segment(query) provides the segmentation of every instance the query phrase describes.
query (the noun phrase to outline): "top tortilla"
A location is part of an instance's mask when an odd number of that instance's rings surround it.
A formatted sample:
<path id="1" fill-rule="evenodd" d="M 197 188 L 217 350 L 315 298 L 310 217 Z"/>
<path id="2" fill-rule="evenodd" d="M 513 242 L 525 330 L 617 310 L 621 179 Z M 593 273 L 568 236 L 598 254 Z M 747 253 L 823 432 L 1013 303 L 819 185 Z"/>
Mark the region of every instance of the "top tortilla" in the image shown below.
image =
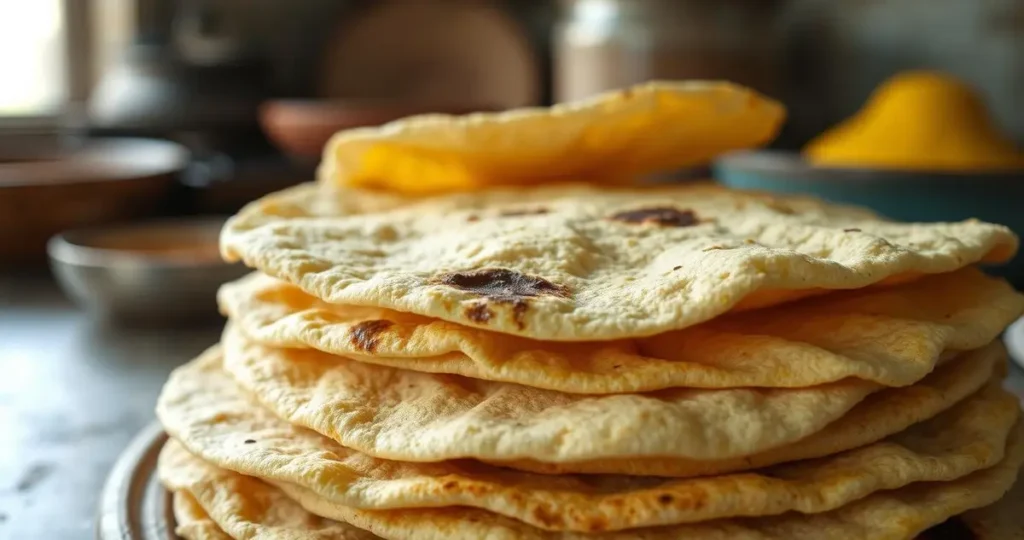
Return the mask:
<path id="1" fill-rule="evenodd" d="M 727 151 L 758 146 L 773 139 L 785 117 L 783 106 L 751 90 L 725 82 L 688 81 L 684 82 L 651 82 L 600 95 L 586 100 L 543 108 L 525 108 L 497 113 L 480 113 L 463 116 L 433 114 L 410 117 L 381 126 L 341 131 L 327 143 L 318 176 L 322 182 L 337 185 L 378 188 L 401 193 L 418 194 L 473 190 L 496 185 L 540 185 L 572 179 L 609 183 L 625 182 L 636 176 L 704 163 Z"/>
<path id="2" fill-rule="evenodd" d="M 867 211 L 799 197 L 777 197 L 704 185 L 622 189 L 564 185 L 527 189 L 504 189 L 417 199 L 323 186 L 306 186 L 269 196 L 248 206 L 227 224 L 222 235 L 222 254 L 292 284 L 329 303 L 382 307 L 535 339 L 558 341 L 594 341 L 648 336 L 695 325 L 732 310 L 762 307 L 835 289 L 850 289 L 909 280 L 924 274 L 949 272 L 979 262 L 1003 262 L 1015 253 L 1018 240 L 1007 227 L 970 220 L 953 223 L 911 224 L 888 222 Z"/>

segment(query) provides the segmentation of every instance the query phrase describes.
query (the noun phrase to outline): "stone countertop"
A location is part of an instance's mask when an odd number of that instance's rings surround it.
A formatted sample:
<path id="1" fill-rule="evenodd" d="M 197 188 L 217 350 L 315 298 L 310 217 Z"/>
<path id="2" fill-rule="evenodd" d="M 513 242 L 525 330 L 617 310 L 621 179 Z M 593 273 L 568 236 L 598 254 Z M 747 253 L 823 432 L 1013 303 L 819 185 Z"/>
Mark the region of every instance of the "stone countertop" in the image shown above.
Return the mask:
<path id="1" fill-rule="evenodd" d="M 94 538 L 94 522 L 100 490 L 115 459 L 135 434 L 154 419 L 154 402 L 161 386 L 171 370 L 218 340 L 221 328 L 216 321 L 204 327 L 189 329 L 121 329 L 99 324 L 67 302 L 45 271 L 29 276 L 0 275 L 0 540 L 54 539 L 73 540 Z"/>
<path id="2" fill-rule="evenodd" d="M 109 327 L 92 320 L 65 300 L 48 275 L 0 276 L 0 539 L 93 539 L 94 521 L 100 491 L 110 467 L 133 436 L 154 419 L 153 407 L 160 387 L 172 369 L 189 360 L 219 338 L 220 324 L 190 329 L 130 329 Z M 1024 375 L 1016 367 L 1010 385 L 1024 396 Z"/>

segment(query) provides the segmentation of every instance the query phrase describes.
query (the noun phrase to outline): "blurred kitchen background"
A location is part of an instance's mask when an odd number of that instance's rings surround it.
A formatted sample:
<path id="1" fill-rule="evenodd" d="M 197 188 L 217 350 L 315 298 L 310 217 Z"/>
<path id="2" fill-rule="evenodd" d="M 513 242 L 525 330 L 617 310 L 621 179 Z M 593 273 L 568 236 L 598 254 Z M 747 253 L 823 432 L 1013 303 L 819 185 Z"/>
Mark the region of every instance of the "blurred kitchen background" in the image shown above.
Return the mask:
<path id="1" fill-rule="evenodd" d="M 886 122 L 861 122 L 853 149 L 901 148 L 904 166 L 944 153 L 929 141 L 961 144 L 960 130 L 1001 149 L 1024 142 L 1024 0 L 0 0 L 0 427 L 0 538 L 91 538 L 100 489 L 116 457 L 138 430 L 152 421 L 154 397 L 170 371 L 216 341 L 222 328 L 213 297 L 219 284 L 246 271 L 219 261 L 216 236 L 225 216 L 265 193 L 312 179 L 323 142 L 339 128 L 376 124 L 418 112 L 493 110 L 574 99 L 653 78 L 732 79 L 785 102 L 789 120 L 770 150 L 715 163 L 714 174 L 726 184 L 808 193 L 868 205 L 899 219 L 959 219 L 974 216 L 1024 229 L 1024 167 L 957 171 L 823 166 L 805 159 L 805 144 L 860 109 L 874 89 L 896 73 L 924 69 L 950 74 L 974 90 L 965 93 L 957 82 L 927 76 L 888 94 Z M 1018 323 L 1007 337 L 1015 356 L 1024 359 L 1024 323 Z M 1024 286 L 1021 257 L 1002 273 Z M 1009 384 L 1024 394 L 1024 377 L 1017 373 Z"/>
<path id="2" fill-rule="evenodd" d="M 174 238 L 180 224 L 101 239 L 76 230 L 50 240 L 61 231 L 174 216 L 224 216 L 265 193 L 311 179 L 324 141 L 339 128 L 378 124 L 413 113 L 494 110 L 575 99 L 650 79 L 729 79 L 784 101 L 790 114 L 773 150 L 795 151 L 716 168 L 714 173 L 729 184 L 784 191 L 808 191 L 842 201 L 869 205 L 900 219 L 958 219 L 975 216 L 998 221 L 1013 220 L 1024 184 L 1018 171 L 1001 171 L 987 183 L 980 201 L 965 197 L 963 184 L 981 177 L 958 175 L 946 199 L 907 206 L 906 201 L 950 180 L 913 177 L 894 192 L 899 175 L 855 175 L 796 167 L 792 158 L 811 139 L 857 111 L 877 86 L 895 73 L 925 69 L 948 73 L 974 88 L 997 128 L 1019 146 L 1024 139 L 1024 1 L 1013 0 L 187 0 L 0 0 L 0 267 L 45 267 L 47 241 L 56 274 L 79 302 L 98 308 L 91 281 L 121 277 L 80 277 L 77 267 L 98 265 L 99 248 Z M 209 257 L 216 257 L 214 246 L 200 246 Z"/>

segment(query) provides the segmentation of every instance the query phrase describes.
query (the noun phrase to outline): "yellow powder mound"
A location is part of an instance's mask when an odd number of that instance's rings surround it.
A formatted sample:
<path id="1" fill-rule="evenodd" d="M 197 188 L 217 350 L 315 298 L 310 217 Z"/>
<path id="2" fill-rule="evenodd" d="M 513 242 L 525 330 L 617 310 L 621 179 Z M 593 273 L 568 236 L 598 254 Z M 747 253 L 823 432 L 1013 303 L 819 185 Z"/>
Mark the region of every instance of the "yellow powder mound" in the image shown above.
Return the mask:
<path id="1" fill-rule="evenodd" d="M 811 142 L 803 151 L 808 160 L 819 165 L 828 165 L 923 170 L 976 171 L 1024 168 L 1024 155 L 1016 149 L 1014 143 L 994 125 L 982 100 L 968 85 L 948 75 L 929 72 L 909 72 L 893 77 L 878 88 L 861 111 Z"/>

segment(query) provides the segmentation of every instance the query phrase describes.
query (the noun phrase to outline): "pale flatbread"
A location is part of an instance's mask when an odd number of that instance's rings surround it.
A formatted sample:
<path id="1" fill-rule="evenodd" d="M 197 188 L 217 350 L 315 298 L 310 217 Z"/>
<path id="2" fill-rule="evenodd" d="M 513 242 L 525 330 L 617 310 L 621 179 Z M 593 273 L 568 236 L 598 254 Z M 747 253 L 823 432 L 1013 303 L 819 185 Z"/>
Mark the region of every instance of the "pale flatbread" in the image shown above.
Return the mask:
<path id="1" fill-rule="evenodd" d="M 1002 380 L 1006 372 L 1007 352 L 1001 343 L 995 343 L 939 368 L 934 373 L 912 386 L 880 391 L 870 396 L 838 420 L 800 441 L 744 457 L 706 461 L 685 459 L 607 459 L 563 464 L 526 460 L 496 463 L 521 470 L 550 474 L 581 473 L 681 477 L 719 474 L 826 456 L 874 442 L 934 416 L 977 390 L 991 378 Z"/>
<path id="2" fill-rule="evenodd" d="M 725 519 L 703 523 L 595 534 L 543 531 L 518 521 L 479 510 L 460 508 L 378 511 L 359 510 L 329 502 L 295 485 L 282 483 L 276 486 L 310 511 L 362 527 L 390 540 L 445 540 L 453 538 L 487 538 L 491 540 L 627 540 L 676 540 L 683 538 L 698 540 L 859 540 L 901 540 L 909 538 L 959 513 L 993 503 L 1009 489 L 1024 460 L 1023 435 L 1018 428 L 1010 439 L 1004 460 L 994 467 L 951 482 L 919 483 L 888 492 L 879 492 L 833 511 L 808 516 L 794 512 L 774 517 Z M 278 491 L 256 480 L 241 489 L 227 479 L 245 477 L 210 466 L 171 442 L 165 448 L 161 459 L 160 476 L 171 489 L 192 491 L 198 483 L 201 494 L 220 500 L 265 500 L 278 497 Z M 230 520 L 251 521 L 251 513 L 235 511 L 218 504 L 214 509 Z M 261 525 L 249 522 L 253 528 Z"/>
<path id="3" fill-rule="evenodd" d="M 1002 459 L 1007 437 L 1019 414 L 1017 399 L 999 388 L 998 381 L 945 413 L 879 443 L 814 461 L 797 462 L 757 472 L 683 480 L 614 476 L 545 476 L 506 470 L 474 462 L 410 463 L 382 461 L 348 449 L 327 438 L 276 418 L 234 387 L 227 376 L 217 370 L 215 358 L 187 373 L 206 390 L 183 396 L 161 410 L 166 429 L 192 453 L 210 463 L 250 476 L 298 485 L 341 505 L 370 509 L 466 506 L 484 509 L 550 530 L 604 531 L 702 521 L 724 517 L 772 515 L 794 510 L 810 514 L 830 510 L 879 490 L 886 490 L 921 481 L 949 481 L 996 464 Z"/>
<path id="4" fill-rule="evenodd" d="M 697 326 L 644 339 L 572 343 L 542 342 L 380 308 L 329 304 L 307 294 L 292 284 L 256 273 L 221 288 L 218 297 L 221 309 L 246 336 L 262 345 L 289 348 L 311 348 L 365 362 L 430 373 L 451 373 L 471 378 L 514 383 L 563 392 L 593 394 L 643 392 L 666 388 L 807 387 L 854 377 L 890 386 L 911 385 L 931 371 L 944 351 L 971 350 L 989 343 L 1024 311 L 1024 297 L 1004 281 L 987 276 L 975 269 L 965 269 L 892 287 L 843 292 L 780 307 L 719 318 Z"/>
<path id="5" fill-rule="evenodd" d="M 704 462 L 748 457 L 804 439 L 839 419 L 881 386 L 854 379 L 808 388 L 761 389 L 753 388 L 703 390 L 673 389 L 651 393 L 592 396 L 560 393 L 511 384 L 407 371 L 362 363 L 308 349 L 281 349 L 264 347 L 251 342 L 229 325 L 223 337 L 224 368 L 234 379 L 280 417 L 338 440 L 342 444 L 380 458 L 419 462 L 466 458 L 496 461 L 531 460 L 559 465 L 602 460 L 634 461 L 638 458 L 666 458 Z M 975 364 L 980 387 L 995 357 L 1003 355 L 999 343 L 953 362 Z M 884 420 L 869 422 L 860 431 L 869 430 Z M 887 413 L 889 419 L 900 415 Z"/>
<path id="6" fill-rule="evenodd" d="M 662 457 L 704 460 L 742 457 L 799 440 L 835 421 L 881 386 L 853 379 L 810 388 L 780 389 L 671 389 L 648 394 L 622 394 L 595 396 L 560 393 L 517 385 L 401 370 L 358 362 L 312 350 L 271 348 L 252 343 L 229 325 L 222 339 L 226 371 L 282 418 L 333 437 L 346 446 L 386 459 L 421 462 L 465 458 L 492 460 L 531 459 L 559 463 L 615 458 Z"/>
<path id="7" fill-rule="evenodd" d="M 521 460 L 512 462 L 492 460 L 516 468 L 547 473 L 566 473 L 575 472 L 682 477 L 715 474 L 828 455 L 874 442 L 935 415 L 974 392 L 993 376 L 993 368 L 1000 367 L 994 376 L 1000 380 L 1005 369 L 1005 350 L 997 343 L 987 348 L 942 366 L 935 373 L 913 386 L 882 391 L 869 397 L 837 421 L 827 425 L 821 430 L 795 443 L 740 458 L 706 460 L 653 458 L 647 459 L 624 458 L 562 463 Z M 218 380 L 220 350 L 215 348 L 193 363 L 175 372 L 161 394 L 157 410 L 166 427 L 175 433 L 180 433 L 199 417 L 192 412 L 209 406 L 211 385 Z M 344 444 L 354 434 L 372 432 L 378 422 L 375 418 L 376 409 L 371 401 L 369 408 L 336 413 L 338 418 L 353 418 L 359 421 L 356 431 L 325 429 L 321 433 Z M 283 404 L 294 398 L 271 388 L 258 391 L 254 396 L 264 402 L 278 400 Z M 440 414 L 433 409 L 403 411 L 407 418 L 419 417 L 426 430 L 435 429 L 429 422 L 431 415 Z M 313 419 L 334 414 L 329 412 L 317 413 L 315 408 L 308 408 L 306 415 Z M 336 397 L 337 390 L 328 386 L 318 393 Z M 585 440 L 587 432 L 574 425 L 574 435 Z M 606 434 L 598 432 L 591 435 L 594 440 L 605 438 Z M 227 392 L 233 391 L 235 384 L 224 383 Z M 311 376 L 307 382 L 315 382 L 316 376 Z M 314 420 L 328 425 L 328 420 Z M 442 443 L 439 450 L 449 450 Z M 360 396 L 351 400 L 368 399 Z"/>
<path id="8" fill-rule="evenodd" d="M 293 540 L 374 540 L 377 536 L 348 524 L 322 518 L 306 512 L 297 504 L 259 480 L 211 467 L 191 455 L 172 440 L 166 443 L 159 456 L 158 474 L 165 487 L 174 492 L 175 516 L 179 526 L 176 532 L 190 540 L 206 539 L 219 540 L 223 538 Z"/>
<path id="9" fill-rule="evenodd" d="M 832 289 L 859 288 L 882 282 L 904 281 L 920 274 L 950 272 L 979 261 L 1005 262 L 1016 251 L 1017 239 L 1006 227 L 978 222 L 915 224 L 885 222 L 864 210 L 835 206 L 808 198 L 774 197 L 704 185 L 625 190 L 566 185 L 542 188 L 486 191 L 398 204 L 395 210 L 320 218 L 318 212 L 335 208 L 360 210 L 378 204 L 354 202 L 363 192 L 311 188 L 295 190 L 250 205 L 227 223 L 220 240 L 223 254 L 293 284 L 329 303 L 388 308 L 510 334 L 546 340 L 589 341 L 647 336 L 688 327 L 735 309 L 762 307 Z M 330 198 L 347 199 L 347 203 L 310 202 Z"/>
<path id="10" fill-rule="evenodd" d="M 325 183 L 382 188 L 397 192 L 424 193 L 477 189 L 490 185 L 534 185 L 567 180 L 615 181 L 707 162 L 725 151 L 758 146 L 773 139 L 784 118 L 782 105 L 743 87 L 723 82 L 651 82 L 573 103 L 462 116 L 432 114 L 407 118 L 383 126 L 342 131 L 327 142 L 318 176 Z"/>
<path id="11" fill-rule="evenodd" d="M 189 492 L 185 491 L 175 491 L 173 495 L 172 503 L 176 525 L 174 534 L 187 540 L 231 540 L 231 537 L 224 533 Z"/>

